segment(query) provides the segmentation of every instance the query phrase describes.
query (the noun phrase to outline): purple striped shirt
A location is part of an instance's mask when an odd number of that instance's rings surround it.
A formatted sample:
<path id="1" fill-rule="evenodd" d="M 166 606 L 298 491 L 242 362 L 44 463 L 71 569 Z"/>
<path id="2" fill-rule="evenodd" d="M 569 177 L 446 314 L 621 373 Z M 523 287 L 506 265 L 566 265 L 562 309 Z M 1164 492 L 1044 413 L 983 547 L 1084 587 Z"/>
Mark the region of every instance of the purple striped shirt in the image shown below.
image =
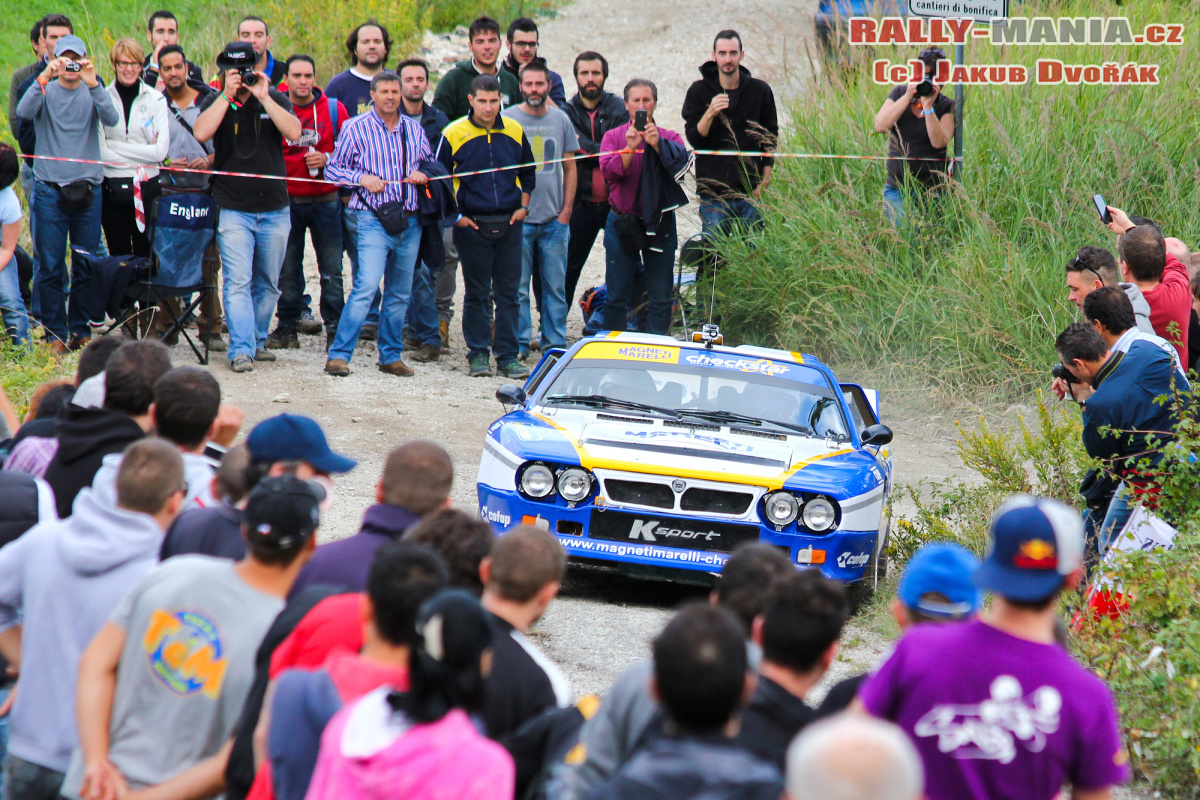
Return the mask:
<path id="1" fill-rule="evenodd" d="M 370 174 L 389 182 L 382 192 L 373 193 L 361 188 L 354 192 L 349 203 L 349 208 L 374 210 L 384 203 L 403 201 L 405 210 L 414 213 L 417 209 L 416 187 L 399 182 L 419 168 L 421 162 L 433 159 L 426 136 L 419 123 L 401 113 L 395 129 L 391 130 L 373 107 L 369 112 L 354 117 L 344 123 L 332 155 L 325 168 L 325 177 L 331 181 L 346 184 L 358 184 L 365 175 Z"/>
<path id="2" fill-rule="evenodd" d="M 4 469 L 29 474 L 37 477 L 44 478 L 50 464 L 56 454 L 59 444 L 58 438 L 28 436 L 16 445 L 9 454 L 4 464 Z"/>

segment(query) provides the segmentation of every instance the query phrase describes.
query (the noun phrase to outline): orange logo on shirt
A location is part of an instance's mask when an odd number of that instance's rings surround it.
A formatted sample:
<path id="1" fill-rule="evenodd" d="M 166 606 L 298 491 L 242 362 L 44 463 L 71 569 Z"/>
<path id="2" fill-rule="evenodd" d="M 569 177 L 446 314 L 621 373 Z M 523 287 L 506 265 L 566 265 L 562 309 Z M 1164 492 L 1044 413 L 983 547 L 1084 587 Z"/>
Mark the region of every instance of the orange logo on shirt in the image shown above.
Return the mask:
<path id="1" fill-rule="evenodd" d="M 1026 568 L 1053 568 L 1057 566 L 1056 548 L 1045 540 L 1035 539 L 1021 545 L 1018 553 L 1014 559 L 1014 564 L 1019 567 Z"/>

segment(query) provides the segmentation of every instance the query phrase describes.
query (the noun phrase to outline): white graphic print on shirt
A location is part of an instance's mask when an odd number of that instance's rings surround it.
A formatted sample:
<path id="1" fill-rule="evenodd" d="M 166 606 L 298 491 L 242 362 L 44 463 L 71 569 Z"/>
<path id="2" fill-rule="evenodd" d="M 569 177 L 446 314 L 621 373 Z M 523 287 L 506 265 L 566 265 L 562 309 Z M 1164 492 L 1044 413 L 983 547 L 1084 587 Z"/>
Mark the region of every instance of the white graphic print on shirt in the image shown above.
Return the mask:
<path id="1" fill-rule="evenodd" d="M 1023 696 L 1020 684 L 1013 676 L 1000 675 L 990 685 L 990 697 L 976 705 L 938 705 L 927 712 L 915 725 L 915 734 L 920 737 L 938 736 L 938 750 L 959 759 L 986 759 L 1008 764 L 1016 757 L 1018 739 L 1029 752 L 1041 752 L 1046 745 L 1046 736 L 1055 733 L 1059 726 L 1062 697 L 1056 688 L 1048 686 L 1040 687 L 1027 697 Z"/>

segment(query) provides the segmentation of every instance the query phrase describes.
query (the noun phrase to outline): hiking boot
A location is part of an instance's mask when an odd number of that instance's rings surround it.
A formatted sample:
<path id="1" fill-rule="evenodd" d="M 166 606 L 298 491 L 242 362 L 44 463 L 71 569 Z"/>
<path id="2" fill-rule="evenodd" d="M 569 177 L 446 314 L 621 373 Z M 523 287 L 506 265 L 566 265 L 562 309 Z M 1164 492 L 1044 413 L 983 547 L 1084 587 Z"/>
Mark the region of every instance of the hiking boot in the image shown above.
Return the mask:
<path id="1" fill-rule="evenodd" d="M 66 349 L 73 352 L 84 349 L 91 341 L 93 337 L 75 334 L 71 336 L 66 346 Z"/>
<path id="2" fill-rule="evenodd" d="M 68 350 L 67 344 L 66 344 L 60 340 L 53 340 L 49 346 L 52 354 L 57 356 L 66 354 Z"/>
<path id="3" fill-rule="evenodd" d="M 410 377 L 415 374 L 414 370 L 406 365 L 403 361 L 397 361 L 387 364 L 378 364 L 379 371 L 392 375 L 403 377 Z"/>
<path id="4" fill-rule="evenodd" d="M 443 319 L 439 319 L 439 331 L 441 339 L 441 347 L 445 349 L 449 347 L 450 336 L 449 325 L 449 320 Z"/>
<path id="5" fill-rule="evenodd" d="M 407 335 L 403 339 L 403 348 L 408 351 L 415 351 L 422 347 L 421 342 Z"/>
<path id="6" fill-rule="evenodd" d="M 265 344 L 265 348 L 270 350 L 279 349 L 299 349 L 300 345 L 298 338 L 297 330 L 291 329 L 286 329 L 282 327 L 277 327 L 275 331 L 268 335 Z"/>
<path id="7" fill-rule="evenodd" d="M 253 360 L 255 361 L 272 362 L 277 360 L 276 354 L 268 350 L 260 348 L 256 350 Z"/>
<path id="8" fill-rule="evenodd" d="M 469 377 L 492 377 L 494 373 L 491 368 L 490 359 L 487 355 L 480 355 L 474 356 L 469 359 Z"/>
<path id="9" fill-rule="evenodd" d="M 155 327 L 152 332 L 153 337 L 158 339 L 168 346 L 174 346 L 178 344 L 179 338 L 179 329 L 176 329 L 167 336 L 170 327 L 163 328 Z"/>
<path id="10" fill-rule="evenodd" d="M 409 349 L 409 359 L 416 362 L 422 363 L 438 361 L 441 354 L 441 348 L 437 345 L 429 344 L 419 345 Z"/>
<path id="11" fill-rule="evenodd" d="M 231 370 L 235 373 L 246 373 L 254 371 L 253 359 L 247 355 L 242 355 L 233 359 L 230 365 Z"/>
<path id="12" fill-rule="evenodd" d="M 322 324 L 313 317 L 312 313 L 306 310 L 301 313 L 297 326 L 298 332 L 307 335 L 316 335 L 321 333 L 323 328 Z"/>
<path id="13" fill-rule="evenodd" d="M 201 344 L 207 343 L 208 349 L 213 352 L 225 352 L 227 349 L 227 344 L 223 336 L 219 334 L 210 334 L 200 333 L 197 338 Z"/>
<path id="14" fill-rule="evenodd" d="M 350 375 L 350 371 L 348 362 L 342 359 L 333 359 L 328 360 L 324 368 L 324 372 L 331 375 L 339 377 L 345 377 Z"/>
<path id="15" fill-rule="evenodd" d="M 514 360 L 498 365 L 498 372 L 504 377 L 516 379 L 522 379 L 530 376 L 530 369 L 518 361 Z"/>
<path id="16" fill-rule="evenodd" d="M 360 341 L 376 341 L 378 337 L 378 325 L 369 323 L 362 325 L 359 336 Z"/>

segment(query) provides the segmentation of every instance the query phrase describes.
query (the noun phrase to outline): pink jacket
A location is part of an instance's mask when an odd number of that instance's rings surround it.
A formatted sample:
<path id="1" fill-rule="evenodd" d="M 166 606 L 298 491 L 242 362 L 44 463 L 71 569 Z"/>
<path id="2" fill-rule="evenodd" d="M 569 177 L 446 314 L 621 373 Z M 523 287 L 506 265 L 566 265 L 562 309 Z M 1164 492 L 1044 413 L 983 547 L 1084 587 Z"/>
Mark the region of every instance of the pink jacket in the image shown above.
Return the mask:
<path id="1" fill-rule="evenodd" d="M 482 736 L 465 713 L 456 709 L 434 724 L 412 725 L 387 705 L 387 687 L 372 692 L 342 710 L 330 721 L 322 737 L 321 748 L 306 800 L 514 800 L 515 770 L 511 756 L 502 746 Z"/>

